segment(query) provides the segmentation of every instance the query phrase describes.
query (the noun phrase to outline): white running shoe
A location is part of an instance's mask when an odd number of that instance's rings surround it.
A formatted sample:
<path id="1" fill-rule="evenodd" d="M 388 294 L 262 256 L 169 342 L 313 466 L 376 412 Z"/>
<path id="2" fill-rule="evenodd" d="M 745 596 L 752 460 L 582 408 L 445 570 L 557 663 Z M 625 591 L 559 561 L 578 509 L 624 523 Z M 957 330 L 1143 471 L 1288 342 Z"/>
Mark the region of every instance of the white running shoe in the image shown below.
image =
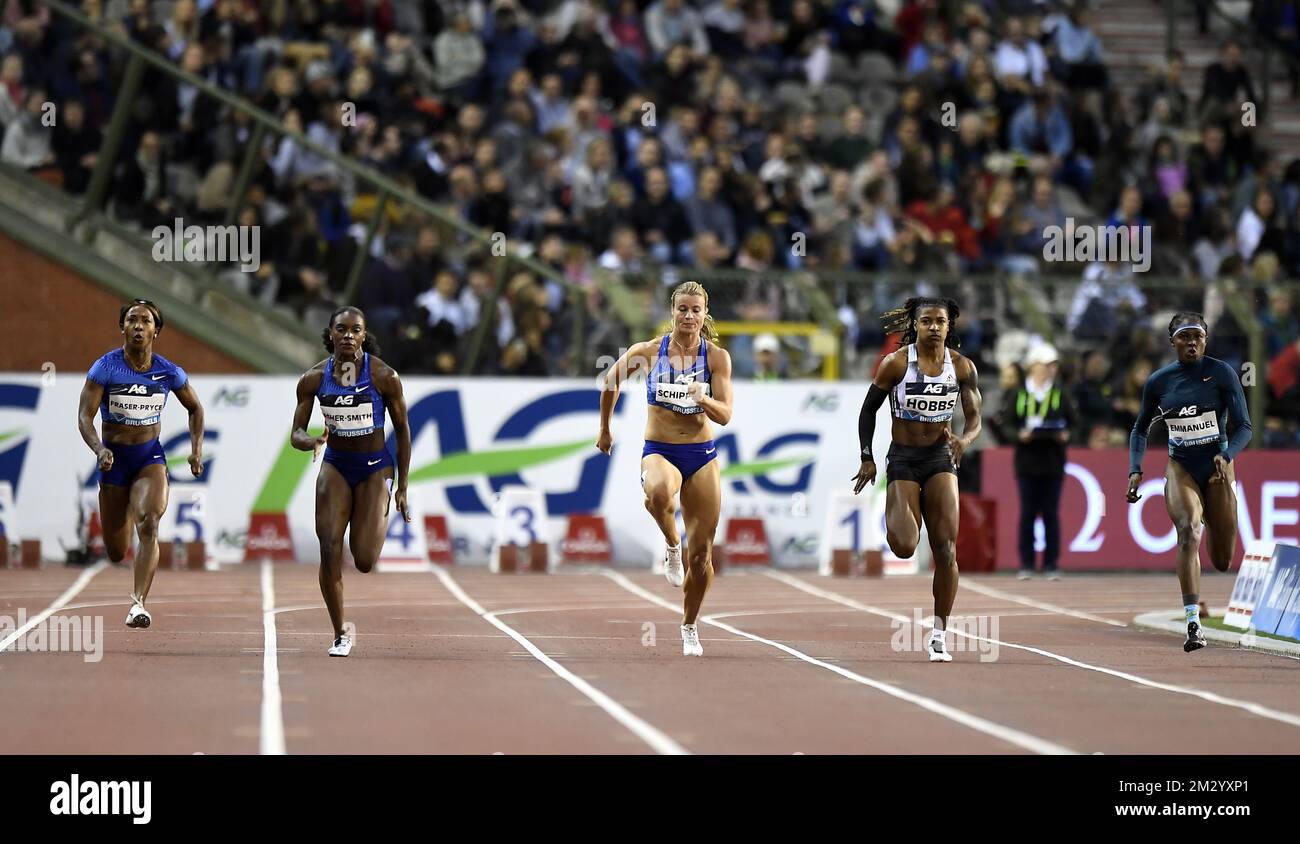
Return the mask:
<path id="1" fill-rule="evenodd" d="M 347 657 L 350 653 L 352 646 L 352 639 L 346 633 L 337 637 L 328 651 L 328 655 L 332 657 Z"/>
<path id="2" fill-rule="evenodd" d="M 703 656 L 703 650 L 699 640 L 697 630 L 695 625 L 680 625 L 683 644 L 683 655 L 688 656 Z"/>
<path id="3" fill-rule="evenodd" d="M 149 628 L 151 623 L 151 616 L 141 603 L 137 602 L 133 603 L 131 608 L 127 615 L 125 623 L 129 628 Z"/>
<path id="4" fill-rule="evenodd" d="M 1017 580 L 1030 580 L 1033 576 L 1033 571 L 1031 570 L 1022 569 L 1017 572 Z"/>
<path id="5" fill-rule="evenodd" d="M 931 637 L 927 646 L 927 650 L 930 662 L 952 662 L 952 656 L 946 651 L 946 641 L 943 635 Z"/>
<path id="6" fill-rule="evenodd" d="M 680 542 L 676 548 L 668 547 L 666 554 L 664 569 L 665 575 L 668 581 L 672 586 L 680 588 L 684 583 L 684 569 L 682 559 L 682 548 Z"/>

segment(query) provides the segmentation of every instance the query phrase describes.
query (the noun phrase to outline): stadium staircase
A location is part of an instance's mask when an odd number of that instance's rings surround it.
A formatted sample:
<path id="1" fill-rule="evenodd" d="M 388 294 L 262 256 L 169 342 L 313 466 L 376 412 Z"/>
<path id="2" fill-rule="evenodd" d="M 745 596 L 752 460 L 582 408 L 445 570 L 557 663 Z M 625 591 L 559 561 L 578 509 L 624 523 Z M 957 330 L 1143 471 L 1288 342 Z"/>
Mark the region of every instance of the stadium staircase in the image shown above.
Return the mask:
<path id="1" fill-rule="evenodd" d="M 1284 161 L 1300 156 L 1300 101 L 1291 96 L 1284 58 L 1275 50 L 1265 63 L 1265 48 L 1259 44 L 1249 17 L 1250 3 L 1243 0 L 1217 3 L 1209 18 L 1209 33 L 1199 34 L 1194 7 L 1190 0 L 1099 0 L 1093 19 L 1093 28 L 1101 42 L 1113 84 L 1126 93 L 1134 93 L 1146 77 L 1148 66 L 1164 63 L 1167 28 L 1167 3 L 1176 4 L 1174 45 L 1186 59 L 1182 82 L 1192 108 L 1199 102 L 1204 71 L 1207 66 L 1218 60 L 1223 42 L 1232 34 L 1243 42 L 1243 60 L 1251 72 L 1257 95 L 1262 99 L 1263 71 L 1268 68 L 1268 114 L 1264 116 L 1262 106 L 1259 124 L 1265 145 Z"/>

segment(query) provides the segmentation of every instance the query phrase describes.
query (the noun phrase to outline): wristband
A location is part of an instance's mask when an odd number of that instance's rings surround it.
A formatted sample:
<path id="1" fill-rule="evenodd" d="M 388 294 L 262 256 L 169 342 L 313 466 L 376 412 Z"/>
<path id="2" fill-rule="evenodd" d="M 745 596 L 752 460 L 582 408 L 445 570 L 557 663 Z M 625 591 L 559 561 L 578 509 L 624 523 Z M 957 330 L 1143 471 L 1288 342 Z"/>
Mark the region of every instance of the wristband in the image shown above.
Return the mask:
<path id="1" fill-rule="evenodd" d="M 875 462 L 870 448 L 866 448 L 861 451 L 861 457 L 862 461 L 870 461 Z"/>

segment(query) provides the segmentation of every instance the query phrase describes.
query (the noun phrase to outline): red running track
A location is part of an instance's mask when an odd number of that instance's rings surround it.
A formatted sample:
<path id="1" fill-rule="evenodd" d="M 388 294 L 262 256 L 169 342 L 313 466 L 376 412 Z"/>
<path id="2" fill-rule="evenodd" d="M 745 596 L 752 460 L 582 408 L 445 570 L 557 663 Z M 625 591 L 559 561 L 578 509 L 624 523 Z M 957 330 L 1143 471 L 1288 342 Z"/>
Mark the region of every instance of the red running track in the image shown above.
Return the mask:
<path id="1" fill-rule="evenodd" d="M 1300 660 L 1222 646 L 1184 655 L 1180 638 L 1132 626 L 1138 612 L 1178 609 L 1178 585 L 1173 575 L 1076 575 L 1057 582 L 965 575 L 955 610 L 984 638 L 963 652 L 950 636 L 955 662 L 930 665 L 919 648 L 924 631 L 905 621 L 930 614 L 930 578 L 840 579 L 805 573 L 732 573 L 717 578 L 705 606 L 703 659 L 682 657 L 677 626 L 681 593 L 657 576 L 635 571 L 502 576 L 471 567 L 432 573 L 344 575 L 348 616 L 358 631 L 349 659 L 326 657 L 331 636 L 312 565 L 238 566 L 217 572 L 160 571 L 151 597 L 152 629 L 124 628 L 131 574 L 124 568 L 0 571 L 0 616 L 35 615 L 64 595 L 60 618 L 103 616 L 102 659 L 89 663 L 83 653 L 0 652 L 0 698 L 6 703 L 0 753 L 126 754 L 255 753 L 656 753 L 1300 753 Z M 1202 597 L 1213 606 L 1226 604 L 1233 578 L 1206 574 Z M 277 649 L 268 661 L 265 605 L 271 610 Z"/>

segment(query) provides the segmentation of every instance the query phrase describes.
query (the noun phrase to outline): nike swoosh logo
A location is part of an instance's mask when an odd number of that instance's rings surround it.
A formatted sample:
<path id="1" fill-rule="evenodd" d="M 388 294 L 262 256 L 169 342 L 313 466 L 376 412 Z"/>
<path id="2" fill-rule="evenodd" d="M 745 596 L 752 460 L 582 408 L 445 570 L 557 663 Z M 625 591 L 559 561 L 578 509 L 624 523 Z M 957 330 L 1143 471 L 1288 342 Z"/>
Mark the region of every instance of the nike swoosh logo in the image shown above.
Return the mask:
<path id="1" fill-rule="evenodd" d="M 1212 380 L 1213 376 L 1209 376 L 1202 379 L 1204 383 L 1205 382 Z"/>
<path id="2" fill-rule="evenodd" d="M 382 462 L 382 458 L 381 460 L 368 461 L 367 465 L 370 466 L 376 465 L 381 462 Z"/>
<path id="3" fill-rule="evenodd" d="M 707 456 L 708 455 L 711 455 L 715 453 L 715 450 L 709 450 L 705 452 Z"/>
<path id="4" fill-rule="evenodd" d="M 167 375 L 163 375 L 151 376 L 151 380 L 156 381 L 167 377 Z"/>
<path id="5" fill-rule="evenodd" d="M 357 394 L 368 389 L 368 386 L 361 386 L 359 387 L 355 387 L 354 390 Z"/>

